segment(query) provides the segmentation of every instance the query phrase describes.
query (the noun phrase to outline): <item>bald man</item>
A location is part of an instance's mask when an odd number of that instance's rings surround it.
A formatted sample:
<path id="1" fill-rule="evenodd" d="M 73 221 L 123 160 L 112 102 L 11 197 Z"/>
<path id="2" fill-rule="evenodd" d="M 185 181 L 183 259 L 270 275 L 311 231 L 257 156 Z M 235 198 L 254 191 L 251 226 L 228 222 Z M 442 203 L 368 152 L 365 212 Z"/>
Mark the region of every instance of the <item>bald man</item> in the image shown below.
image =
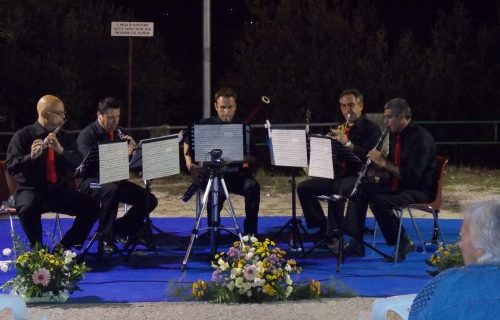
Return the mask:
<path id="1" fill-rule="evenodd" d="M 66 249 L 82 245 L 98 217 L 98 202 L 92 198 L 69 188 L 66 179 L 68 170 L 73 171 L 83 160 L 82 156 L 77 150 L 75 140 L 61 128 L 66 119 L 64 103 L 57 97 L 52 95 L 45 95 L 38 101 L 37 108 L 38 118 L 36 122 L 17 131 L 13 136 L 8 147 L 6 165 L 8 173 L 14 176 L 18 184 L 18 188 L 15 195 L 16 209 L 24 231 L 32 247 L 36 244 L 43 245 L 42 236 L 41 214 L 48 212 L 56 212 L 71 215 L 76 217 L 72 226 L 61 240 L 60 245 Z"/>

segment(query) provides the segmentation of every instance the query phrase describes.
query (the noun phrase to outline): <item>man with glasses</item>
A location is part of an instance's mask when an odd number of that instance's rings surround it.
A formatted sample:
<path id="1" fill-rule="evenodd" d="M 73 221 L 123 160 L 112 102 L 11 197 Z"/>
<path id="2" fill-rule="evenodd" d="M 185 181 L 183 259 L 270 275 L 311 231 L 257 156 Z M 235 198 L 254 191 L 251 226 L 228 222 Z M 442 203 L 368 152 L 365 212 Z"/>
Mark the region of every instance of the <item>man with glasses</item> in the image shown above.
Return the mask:
<path id="1" fill-rule="evenodd" d="M 412 121 L 411 109 L 407 101 L 401 98 L 396 98 L 387 102 L 384 108 L 384 123 L 389 129 L 389 153 L 386 158 L 379 150 L 373 149 L 368 152 L 367 156 L 377 168 L 383 170 L 391 176 L 385 183 L 376 183 L 370 182 L 361 184 L 357 195 L 348 205 L 345 227 L 353 236 L 352 240 L 346 245 L 345 251 L 346 255 L 364 252 L 364 247 L 361 243 L 368 204 L 379 225 L 388 245 L 396 245 L 399 226 L 399 220 L 392 210 L 413 203 L 427 203 L 433 198 L 435 190 L 436 158 L 436 145 L 433 138 L 429 132 Z M 407 254 L 415 250 L 415 246 L 403 228 L 400 241 L 399 252 L 395 252 L 389 262 L 393 261 L 395 255 L 398 261 L 404 260 Z"/>
<path id="2" fill-rule="evenodd" d="M 101 231 L 105 238 L 105 251 L 112 251 L 111 241 L 116 240 L 125 243 L 136 235 L 140 228 L 144 226 L 144 220 L 157 206 L 158 200 L 151 192 L 136 184 L 127 180 L 103 184 L 97 189 L 91 187 L 91 183 L 99 183 L 98 173 L 96 169 L 95 172 L 87 172 L 80 185 L 80 190 L 96 199 L 100 199 L 102 208 L 100 220 Z M 107 97 L 99 100 L 97 111 L 97 120 L 83 129 L 80 133 L 77 140 L 78 148 L 82 154 L 87 155 L 93 147 L 102 142 L 117 140 L 128 140 L 129 156 L 134 152 L 136 144 L 133 138 L 124 134 L 118 127 L 120 117 L 121 103 L 113 97 Z M 130 209 L 121 218 L 116 219 L 118 208 L 120 202 L 130 205 Z M 149 232 L 139 240 L 143 244 L 149 247 L 151 239 Z"/>
<path id="3" fill-rule="evenodd" d="M 297 188 L 298 197 L 301 204 L 308 228 L 320 228 L 315 235 L 316 240 L 321 240 L 327 236 L 331 236 L 338 227 L 343 217 L 345 204 L 343 201 L 329 202 L 328 207 L 328 219 L 324 215 L 323 210 L 316 196 L 337 194 L 343 196 L 347 196 L 353 188 L 360 166 L 349 166 L 346 162 L 335 161 L 335 179 L 315 178 L 300 183 Z M 363 115 L 363 96 L 358 89 L 345 89 L 340 95 L 339 102 L 340 110 L 346 121 L 335 129 L 331 129 L 328 135 L 337 140 L 363 161 L 366 157 L 367 152 L 376 145 L 380 135 L 380 130 L 378 126 Z M 332 250 L 337 251 L 339 242 L 337 238 L 333 238 L 327 243 Z"/>
<path id="4" fill-rule="evenodd" d="M 228 191 L 245 197 L 245 211 L 246 217 L 244 221 L 244 233 L 257 235 L 258 215 L 260 200 L 260 186 L 249 170 L 248 166 L 244 167 L 238 166 L 228 166 L 224 172 L 224 178 Z M 236 103 L 237 97 L 236 93 L 233 89 L 225 87 L 219 90 L 215 95 L 215 99 L 214 106 L 218 116 L 210 118 L 202 119 L 198 124 L 218 124 L 235 122 L 234 119 L 237 104 Z M 191 148 L 190 134 L 187 134 L 184 143 L 184 154 L 187 169 L 193 177 L 194 182 L 198 182 L 202 168 L 194 160 Z M 250 155 L 250 150 L 246 150 L 245 160 L 250 163 L 254 162 L 255 158 Z M 224 194 L 220 191 L 219 208 L 221 211 L 224 200 Z"/>
<path id="5" fill-rule="evenodd" d="M 71 215 L 76 217 L 71 228 L 66 233 L 59 244 L 66 249 L 81 246 L 88 235 L 98 216 L 98 202 L 90 197 L 70 189 L 67 183 L 67 170 L 73 172 L 83 159 L 82 155 L 77 151 L 74 139 L 61 128 L 65 121 L 65 111 L 64 104 L 59 98 L 52 95 L 45 95 L 38 102 L 37 106 L 38 120 L 33 124 L 18 130 L 13 136 L 8 147 L 6 165 L 8 173 L 14 176 L 17 182 L 18 186 L 15 196 L 16 210 L 22 226 L 31 246 L 42 245 L 42 234 L 41 215 L 46 212 L 56 212 Z"/>

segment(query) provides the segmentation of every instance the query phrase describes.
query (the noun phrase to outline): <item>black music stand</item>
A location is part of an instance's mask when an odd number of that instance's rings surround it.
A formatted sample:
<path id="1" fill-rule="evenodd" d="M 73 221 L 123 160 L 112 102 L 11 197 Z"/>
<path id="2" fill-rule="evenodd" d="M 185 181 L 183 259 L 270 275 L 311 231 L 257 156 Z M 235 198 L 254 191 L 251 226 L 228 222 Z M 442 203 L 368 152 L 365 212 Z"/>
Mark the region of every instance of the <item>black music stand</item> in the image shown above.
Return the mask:
<path id="1" fill-rule="evenodd" d="M 291 251 L 300 251 L 305 258 L 304 242 L 302 238 L 301 229 L 304 234 L 309 235 L 300 218 L 297 218 L 296 209 L 296 176 L 298 168 L 307 167 L 307 147 L 306 134 L 305 130 L 296 130 L 298 129 L 288 130 L 284 129 L 272 130 L 268 120 L 265 127 L 267 127 L 270 141 L 270 151 L 272 164 L 278 166 L 292 167 L 291 181 L 292 201 L 292 216 L 284 226 L 275 234 L 274 238 L 278 238 L 285 230 L 290 229 L 291 243 Z M 297 148 L 294 150 L 290 150 L 290 147 Z"/>
<path id="2" fill-rule="evenodd" d="M 333 254 L 338 256 L 336 268 L 336 272 L 340 272 L 340 264 L 344 262 L 345 256 L 344 258 L 343 247 L 344 246 L 343 235 L 345 234 L 354 238 L 352 234 L 344 228 L 344 213 L 341 216 L 341 221 L 338 221 L 338 229 L 330 231 L 325 238 L 315 244 L 308 252 L 309 253 L 320 247 L 326 247 Z M 332 153 L 333 158 L 337 161 L 345 161 L 349 167 L 361 168 L 363 163 L 353 152 L 338 141 L 329 137 L 314 135 L 316 137 L 324 139 L 328 139 L 331 141 Z M 333 195 L 324 195 L 316 197 L 319 200 L 330 202 L 344 202 L 349 200 L 346 195 L 331 194 Z M 328 242 L 337 237 L 339 238 L 339 253 L 337 254 L 327 246 Z M 389 256 L 367 243 L 362 239 L 355 239 L 362 243 L 385 258 Z M 328 219 L 334 219 L 335 217 L 328 216 Z M 321 176 L 325 178 L 330 178 L 332 177 Z"/>
<path id="3" fill-rule="evenodd" d="M 99 223 L 97 231 L 92 235 L 89 242 L 80 256 L 82 260 L 96 240 L 98 244 L 97 257 L 97 261 L 100 261 L 103 256 L 104 250 L 104 235 L 102 231 L 102 222 L 104 214 L 103 212 L 101 196 L 101 183 L 90 183 L 90 189 L 99 189 Z M 99 145 L 94 145 L 85 157 L 81 164 L 75 169 L 75 178 L 84 178 L 88 176 L 96 176 L 99 171 L 99 163 L 100 159 L 99 154 Z M 113 248 L 113 252 L 117 252 L 121 253 L 112 239 L 107 239 Z M 120 140 L 105 142 L 101 144 L 117 143 L 124 142 Z"/>
<path id="4" fill-rule="evenodd" d="M 164 136 L 148 139 L 141 140 L 139 143 L 139 148 L 136 149 L 129 164 L 130 170 L 141 170 L 142 177 L 144 177 L 143 157 L 143 150 L 144 146 L 150 143 L 156 143 L 167 142 L 165 140 L 178 139 L 178 135 L 170 135 L 168 136 Z M 153 224 L 152 220 L 148 214 L 145 220 L 145 224 L 139 229 L 131 240 L 124 246 L 128 253 L 125 260 L 129 258 L 142 238 L 146 235 L 152 234 L 153 229 L 154 230 L 161 234 L 167 234 L 162 230 Z M 168 171 L 170 172 L 157 173 L 153 176 L 147 176 L 145 181 L 145 188 L 147 192 L 151 192 L 151 184 L 154 178 L 158 178 L 179 173 L 180 173 L 179 161 L 178 156 L 178 152 L 174 152 L 177 157 L 176 166 Z M 149 197 L 146 197 L 145 202 L 147 208 L 149 208 Z M 149 248 L 154 249 L 156 248 L 154 244 L 150 245 L 145 245 Z M 163 156 L 170 151 L 165 148 Z M 178 149 L 178 140 L 174 143 Z M 162 155 L 157 155 L 161 159 Z"/>

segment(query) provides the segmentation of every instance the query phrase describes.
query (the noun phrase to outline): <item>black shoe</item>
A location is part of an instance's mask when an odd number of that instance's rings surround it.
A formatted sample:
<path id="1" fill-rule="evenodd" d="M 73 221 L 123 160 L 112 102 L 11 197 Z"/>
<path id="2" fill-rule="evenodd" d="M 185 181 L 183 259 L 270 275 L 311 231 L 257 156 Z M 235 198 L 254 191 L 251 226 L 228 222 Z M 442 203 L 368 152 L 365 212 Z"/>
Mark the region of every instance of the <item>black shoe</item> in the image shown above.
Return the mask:
<path id="1" fill-rule="evenodd" d="M 333 253 L 338 255 L 340 250 L 340 240 L 337 238 L 330 238 L 326 243 L 326 244 L 330 251 L 334 252 Z"/>
<path id="2" fill-rule="evenodd" d="M 113 244 L 110 243 L 106 241 L 103 241 L 103 249 L 104 253 L 108 254 L 113 252 L 114 250 L 114 248 Z"/>
<path id="3" fill-rule="evenodd" d="M 346 243 L 345 247 L 344 245 L 343 253 L 345 257 L 350 257 L 348 256 L 355 257 L 364 257 L 365 255 L 365 249 L 363 245 L 358 243 L 356 243 L 353 241 Z"/>
<path id="4" fill-rule="evenodd" d="M 408 236 L 403 236 L 401 239 L 398 252 L 394 252 L 392 256 L 391 257 L 386 259 L 387 262 L 394 262 L 395 260 L 394 258 L 397 256 L 396 262 L 399 262 L 405 260 L 406 256 L 411 252 L 415 251 L 416 250 L 416 246 Z"/>

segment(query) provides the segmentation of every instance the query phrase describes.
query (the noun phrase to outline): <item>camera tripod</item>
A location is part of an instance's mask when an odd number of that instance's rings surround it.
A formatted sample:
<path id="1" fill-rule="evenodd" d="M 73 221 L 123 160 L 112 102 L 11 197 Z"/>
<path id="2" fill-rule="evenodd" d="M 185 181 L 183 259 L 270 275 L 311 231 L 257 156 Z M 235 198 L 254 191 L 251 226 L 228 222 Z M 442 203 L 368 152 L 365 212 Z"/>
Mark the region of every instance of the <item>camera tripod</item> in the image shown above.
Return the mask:
<path id="1" fill-rule="evenodd" d="M 234 209 L 223 176 L 223 163 L 221 159 L 214 159 L 212 156 L 212 161 L 206 165 L 209 178 L 201 203 L 199 197 L 197 197 L 196 212 L 196 218 L 194 227 L 192 231 L 191 238 L 182 263 L 181 271 L 185 271 L 194 242 L 199 236 L 201 217 L 205 209 L 209 217 L 209 223 L 207 229 L 209 233 L 210 241 L 210 251 L 211 255 L 215 255 L 217 248 L 217 239 L 221 229 L 238 236 L 239 240 L 243 243 L 242 235 L 235 216 Z M 227 201 L 230 215 L 234 223 L 234 228 L 228 228 L 220 225 L 219 202 L 219 189 L 221 185 Z M 210 213 L 208 210 L 208 201 L 210 195 L 211 196 Z"/>

